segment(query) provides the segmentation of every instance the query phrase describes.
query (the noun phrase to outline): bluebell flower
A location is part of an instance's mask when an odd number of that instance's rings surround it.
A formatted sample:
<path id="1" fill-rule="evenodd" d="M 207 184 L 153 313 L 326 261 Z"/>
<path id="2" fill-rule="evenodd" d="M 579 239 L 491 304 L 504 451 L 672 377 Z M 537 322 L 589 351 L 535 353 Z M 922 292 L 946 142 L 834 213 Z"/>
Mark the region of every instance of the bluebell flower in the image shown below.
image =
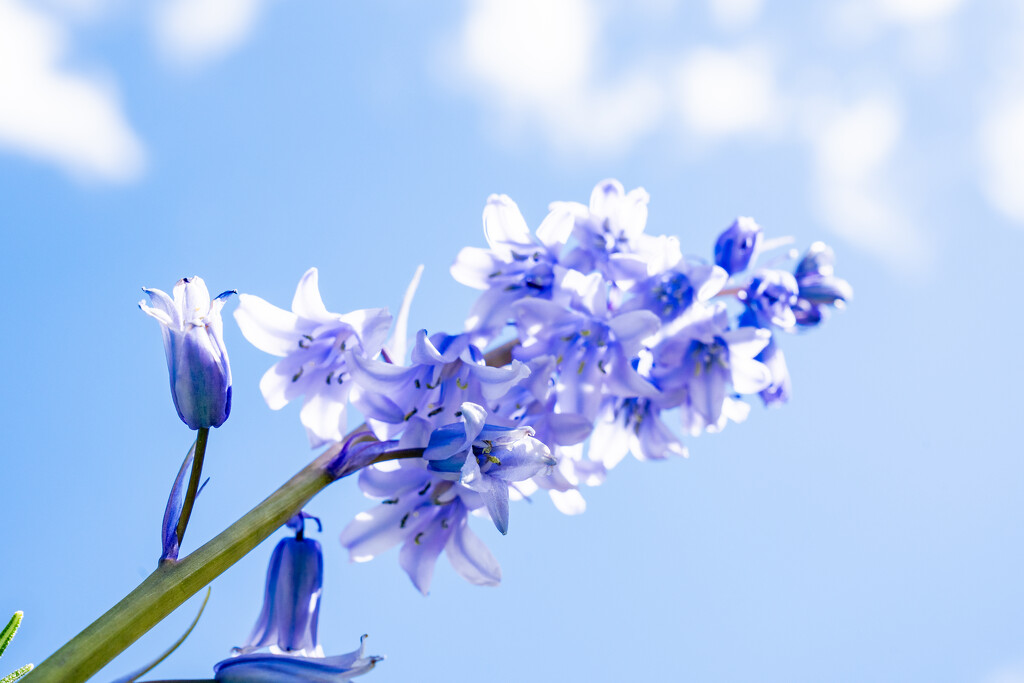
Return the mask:
<path id="1" fill-rule="evenodd" d="M 254 628 L 244 646 L 235 649 L 235 655 L 214 665 L 215 679 L 223 683 L 249 683 L 268 682 L 281 683 L 318 682 L 329 683 L 345 681 L 371 670 L 383 657 L 364 655 L 365 634 L 361 639 L 359 649 L 348 654 L 324 657 L 317 635 L 320 597 L 323 579 L 323 560 L 321 548 L 317 541 L 304 537 L 305 520 L 314 519 L 320 529 L 319 520 L 301 511 L 285 524 L 296 534 L 279 542 L 273 551 L 268 569 L 263 607 Z"/>
<path id="2" fill-rule="evenodd" d="M 584 275 L 578 271 L 559 269 L 559 292 L 555 300 L 523 300 L 514 305 L 522 345 L 514 350 L 515 357 L 528 361 L 547 355 L 555 359 L 559 380 L 556 390 L 560 411 L 582 415 L 593 421 L 605 391 L 623 396 L 650 396 L 655 389 L 637 373 L 632 362 L 644 341 L 658 330 L 660 323 L 656 315 L 644 309 L 620 313 L 612 312 L 608 299 L 608 284 L 600 273 Z"/>
<path id="3" fill-rule="evenodd" d="M 702 315 L 696 315 L 700 310 L 695 308 L 689 322 L 661 340 L 653 351 L 653 366 L 650 373 L 660 391 L 657 395 L 658 403 L 665 407 L 680 407 L 683 424 L 688 433 L 695 436 L 705 431 L 721 431 L 728 418 L 738 422 L 746 418 L 750 405 L 732 398 L 732 394 L 755 394 L 766 388 L 771 383 L 771 373 L 764 364 L 754 359 L 768 343 L 771 336 L 770 331 L 754 327 L 729 328 L 729 320 L 724 303 L 704 308 Z"/>
<path id="4" fill-rule="evenodd" d="M 822 242 L 815 242 L 797 265 L 794 275 L 799 291 L 798 300 L 794 308 L 796 323 L 802 327 L 812 327 L 822 323 L 827 306 L 841 307 L 853 297 L 852 287 L 847 282 L 834 276 L 834 264 L 835 258 L 833 250 Z"/>
<path id="5" fill-rule="evenodd" d="M 510 317 L 510 307 L 513 302 L 524 297 L 549 298 L 554 279 L 553 267 L 572 232 L 574 223 L 572 214 L 565 210 L 552 210 L 539 227 L 535 238 L 531 233 L 516 204 L 507 195 L 490 195 L 483 213 L 484 233 L 489 245 L 488 249 L 466 247 L 459 254 L 451 269 L 452 276 L 460 283 L 485 291 L 473 305 L 465 327 L 477 344 L 486 343 L 499 333 Z"/>
<path id="6" fill-rule="evenodd" d="M 648 214 L 649 194 L 641 187 L 626 192 L 620 181 L 609 179 L 596 184 L 588 206 L 573 202 L 556 202 L 551 205 L 551 210 L 569 210 L 574 216 L 574 235 L 578 245 L 562 257 L 561 265 L 586 273 L 597 270 L 621 287 L 627 287 L 636 282 L 675 264 L 681 257 L 677 240 L 673 237 L 646 235 L 645 231 Z"/>
<path id="7" fill-rule="evenodd" d="M 454 568 L 465 580 L 477 585 L 497 585 L 501 579 L 500 566 L 482 541 L 469 528 L 467 517 L 469 511 L 457 484 L 429 471 L 423 459 L 383 462 L 363 469 L 359 476 L 359 485 L 366 495 L 383 500 L 373 509 L 359 513 L 341 534 L 341 543 L 349 550 L 351 559 L 356 562 L 368 561 L 398 544 L 402 544 L 399 560 L 415 587 L 425 595 L 429 592 L 436 561 L 443 550 Z M 483 506 L 477 495 L 475 506 Z"/>
<path id="8" fill-rule="evenodd" d="M 423 454 L 429 470 L 480 495 L 494 524 L 502 534 L 507 534 L 509 514 L 509 485 L 522 481 L 526 481 L 545 468 L 557 464 L 545 445 L 533 437 L 534 431 L 531 427 L 505 427 L 486 424 L 487 413 L 481 406 L 467 402 L 462 405 L 462 421 L 436 429 L 432 432 Z"/>
<path id="9" fill-rule="evenodd" d="M 438 333 L 428 337 L 425 330 L 419 330 L 411 356 L 411 363 L 408 367 L 355 356 L 349 370 L 357 383 L 366 390 L 366 401 L 372 396 L 377 409 L 378 422 L 390 423 L 393 427 L 371 421 L 379 436 L 390 436 L 414 417 L 424 418 L 437 426 L 458 422 L 462 402 L 469 402 L 486 405 L 503 396 L 512 387 L 529 375 L 529 368 L 518 359 L 503 367 L 491 367 L 486 364 L 483 353 L 470 342 L 471 334 L 449 335 Z"/>
<path id="10" fill-rule="evenodd" d="M 362 635 L 358 649 L 346 654 L 328 657 L 324 657 L 263 653 L 254 653 L 235 656 L 217 663 L 214 668 L 216 681 L 223 683 L 341 683 L 366 673 L 374 668 L 384 657 L 365 655 L 365 641 L 368 636 Z"/>
<path id="11" fill-rule="evenodd" d="M 221 426 L 230 413 L 232 384 L 229 360 L 223 341 L 221 311 L 226 299 L 234 291 L 226 291 L 211 301 L 206 285 L 200 277 L 180 279 L 173 289 L 173 298 L 161 290 L 143 288 L 150 300 L 148 305 L 144 300 L 139 302 L 140 309 L 160 323 L 169 373 L 172 398 L 179 417 L 190 428 L 195 430 Z"/>
<path id="12" fill-rule="evenodd" d="M 304 520 L 310 516 L 301 513 L 288 522 L 288 527 L 296 532 L 295 536 L 282 539 L 273 550 L 268 569 L 263 606 L 254 628 L 247 641 L 238 651 L 244 654 L 263 648 L 270 648 L 271 652 L 323 657 L 317 635 L 318 615 L 323 579 L 323 560 L 321 546 L 316 540 L 304 537 Z"/>
<path id="13" fill-rule="evenodd" d="M 755 275 L 747 288 L 739 293 L 740 300 L 744 301 L 749 311 L 753 316 L 757 327 L 768 328 L 772 326 L 784 329 L 792 329 L 796 324 L 796 316 L 794 309 L 798 304 L 798 285 L 796 280 L 790 273 L 779 270 L 762 270 Z"/>
<path id="14" fill-rule="evenodd" d="M 276 411 L 300 396 L 304 397 L 300 418 L 314 447 L 341 440 L 347 427 L 347 404 L 351 401 L 367 415 L 376 418 L 379 406 L 365 397 L 351 380 L 350 369 L 353 356 L 373 358 L 380 352 L 391 323 L 391 315 L 384 309 L 366 309 L 340 315 L 328 312 L 319 294 L 317 270 L 311 267 L 301 278 L 289 313 L 255 296 L 242 293 L 235 317 L 245 337 L 257 348 L 283 358 L 261 378 L 260 388 L 269 407 Z"/>
<path id="15" fill-rule="evenodd" d="M 630 451 L 639 460 L 665 459 L 671 454 L 687 457 L 688 450 L 661 418 L 661 409 L 654 400 L 647 398 L 630 398 L 622 399 L 610 397 L 606 400 L 594 429 L 588 454 L 590 458 L 603 464 L 608 470 L 617 465 Z"/>
<path id="16" fill-rule="evenodd" d="M 730 276 L 747 269 L 756 257 L 763 237 L 761 227 L 751 217 L 739 217 L 724 231 L 719 236 L 715 245 L 715 263 L 726 271 Z"/>
<path id="17" fill-rule="evenodd" d="M 639 284 L 630 291 L 632 298 L 621 307 L 620 311 L 649 310 L 665 322 L 672 321 L 684 313 L 694 302 L 707 303 L 722 290 L 728 279 L 728 275 L 720 266 L 689 263 L 683 258 L 673 267 L 652 276 Z"/>

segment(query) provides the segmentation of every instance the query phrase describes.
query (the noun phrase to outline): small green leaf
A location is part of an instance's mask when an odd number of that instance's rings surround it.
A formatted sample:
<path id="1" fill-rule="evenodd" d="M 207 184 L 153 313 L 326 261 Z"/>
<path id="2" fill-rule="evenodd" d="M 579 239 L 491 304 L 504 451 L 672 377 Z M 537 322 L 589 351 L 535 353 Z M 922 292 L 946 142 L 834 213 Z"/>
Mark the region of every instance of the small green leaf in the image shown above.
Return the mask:
<path id="1" fill-rule="evenodd" d="M 32 664 L 27 664 L 3 678 L 4 679 L 0 679 L 0 683 L 13 683 L 33 669 L 34 665 Z"/>
<path id="2" fill-rule="evenodd" d="M 17 611 L 0 633 L 0 656 L 1 656 L 16 633 L 21 623 L 23 616 L 23 612 Z M 0 683 L 6 683 L 6 679 L 3 680 Z"/>

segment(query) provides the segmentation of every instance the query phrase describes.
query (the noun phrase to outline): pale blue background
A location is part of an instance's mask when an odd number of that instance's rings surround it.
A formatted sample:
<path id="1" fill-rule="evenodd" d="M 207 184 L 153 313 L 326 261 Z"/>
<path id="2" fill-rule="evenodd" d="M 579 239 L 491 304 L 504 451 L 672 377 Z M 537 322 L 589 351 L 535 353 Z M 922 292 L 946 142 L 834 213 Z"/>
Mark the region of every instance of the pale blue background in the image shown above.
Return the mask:
<path id="1" fill-rule="evenodd" d="M 883 188 L 900 201 L 916 241 L 903 251 L 833 230 L 815 200 L 817 171 L 796 115 L 780 127 L 711 139 L 673 123 L 673 113 L 617 150 L 560 146 L 539 122 L 499 127 L 484 87 L 452 73 L 445 57 L 468 6 L 391 1 L 269 3 L 245 43 L 215 59 L 182 68 L 161 57 L 148 33 L 150 4 L 115 3 L 91 16 L 65 14 L 54 2 L 39 10 L 70 32 L 66 68 L 107 74 L 145 151 L 145 168 L 125 183 L 78 173 L 10 147 L 0 155 L 0 264 L 6 277 L 0 341 L 3 526 L 0 530 L 0 614 L 23 609 L 27 618 L 0 669 L 43 659 L 136 585 L 156 564 L 165 496 L 191 438 L 171 407 L 157 325 L 135 309 L 142 285 L 168 289 L 182 275 L 201 274 L 215 291 L 234 287 L 287 307 L 299 275 L 315 264 L 330 310 L 397 305 L 417 263 L 427 268 L 412 314 L 412 328 L 457 331 L 475 294 L 453 282 L 446 269 L 462 245 L 483 245 L 479 214 L 489 192 L 509 193 L 535 227 L 552 199 L 587 201 L 592 184 L 610 175 L 651 192 L 650 232 L 678 234 L 687 253 L 708 255 L 716 235 L 736 214 L 753 215 L 773 234 L 832 243 L 857 299 L 815 334 L 783 340 L 794 382 L 793 403 L 782 411 L 755 408 L 748 423 L 688 442 L 692 457 L 663 463 L 623 462 L 602 487 L 585 491 L 590 506 L 582 517 L 562 517 L 544 496 L 514 507 L 506 539 L 480 521 L 475 527 L 502 563 L 505 580 L 497 590 L 468 586 L 441 559 L 429 598 L 415 592 L 392 552 L 366 565 L 349 564 L 336 535 L 366 502 L 351 481 L 338 482 L 306 508 L 323 519 L 327 573 L 321 613 L 322 642 L 329 653 L 350 651 L 367 632 L 371 651 L 389 656 L 366 681 L 960 681 L 1024 681 L 1024 450 L 1020 445 L 1020 223 L 987 200 L 974 141 L 995 70 L 984 37 L 1010 30 L 1011 4 L 966 2 L 941 19 L 947 51 L 930 76 L 904 58 L 920 27 L 884 24 L 845 46 L 829 38 L 827 11 L 772 3 L 741 28 L 721 28 L 703 3 L 647 3 L 635 13 L 607 4 L 600 73 L 665 72 L 657 62 L 703 44 L 729 50 L 753 43 L 775 49 L 777 86 L 802 79 L 808 64 L 828 71 L 840 100 L 879 90 L 901 103 L 903 130 Z M 229 318 L 225 334 L 236 381 L 232 418 L 211 436 L 206 472 L 211 478 L 188 531 L 186 552 L 236 519 L 312 458 L 295 407 L 271 413 L 256 386 L 272 359 L 250 347 Z M 209 608 L 190 640 L 149 678 L 202 677 L 246 636 L 259 609 L 267 558 L 279 533 L 214 582 Z M 182 632 L 199 605 L 194 598 L 96 677 L 108 681 L 153 657 Z"/>

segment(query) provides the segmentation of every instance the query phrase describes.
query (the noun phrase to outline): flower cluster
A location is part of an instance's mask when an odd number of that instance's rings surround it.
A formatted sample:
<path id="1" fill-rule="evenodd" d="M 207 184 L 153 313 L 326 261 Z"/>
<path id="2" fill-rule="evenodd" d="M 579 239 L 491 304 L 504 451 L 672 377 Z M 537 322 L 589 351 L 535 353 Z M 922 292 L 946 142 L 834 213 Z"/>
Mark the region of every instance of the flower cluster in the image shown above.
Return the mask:
<path id="1" fill-rule="evenodd" d="M 390 451 L 423 456 L 378 462 L 360 471 L 359 486 L 380 504 L 356 517 L 340 537 L 355 561 L 366 560 L 400 544 L 399 561 L 418 589 L 427 593 L 437 558 L 443 550 L 458 573 L 475 584 L 492 585 L 501 580 L 498 563 L 466 523 L 470 513 L 490 518 L 501 534 L 509 529 L 509 503 L 545 489 L 559 510 L 572 515 L 586 508 L 580 487 L 599 484 L 629 452 L 642 461 L 687 454 L 682 438 L 717 431 L 748 416 L 752 395 L 768 406 L 788 401 L 792 385 L 779 341 L 783 334 L 819 325 L 830 307 L 840 307 L 852 297 L 850 285 L 834 276 L 832 250 L 816 242 L 792 270 L 779 269 L 779 258 L 763 258 L 781 240 L 768 240 L 753 218 L 740 217 L 719 236 L 709 261 L 684 257 L 675 237 L 647 235 L 648 193 L 610 180 L 597 184 L 588 205 L 557 201 L 534 234 L 510 197 L 493 195 L 482 214 L 487 248 L 465 247 L 450 270 L 457 281 L 482 291 L 460 334 L 418 332 L 407 361 L 402 338 L 385 344 L 392 318 L 381 308 L 340 315 L 328 313 L 319 295 L 315 268 L 302 277 L 290 313 L 244 293 L 235 319 L 253 345 L 283 358 L 265 374 L 260 386 L 270 407 L 278 408 L 303 395 L 301 418 L 314 445 L 343 441 L 349 402 L 361 411 L 382 455 Z M 404 310 L 394 327 L 404 331 Z"/>

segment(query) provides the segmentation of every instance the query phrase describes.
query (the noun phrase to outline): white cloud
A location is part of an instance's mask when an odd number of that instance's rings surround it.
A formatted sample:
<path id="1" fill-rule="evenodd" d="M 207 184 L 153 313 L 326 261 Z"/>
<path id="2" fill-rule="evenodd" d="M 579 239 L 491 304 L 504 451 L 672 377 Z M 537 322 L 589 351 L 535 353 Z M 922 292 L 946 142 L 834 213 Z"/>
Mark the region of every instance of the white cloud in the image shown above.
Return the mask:
<path id="1" fill-rule="evenodd" d="M 748 26 L 756 20 L 760 14 L 763 7 L 763 0 L 708 0 L 712 18 L 722 29 L 738 29 Z"/>
<path id="2" fill-rule="evenodd" d="M 50 18 L 26 7 L 16 0 L 0 0 L 0 103 L 0 145 L 55 163 L 74 173 L 112 181 L 125 181 L 137 177 L 143 169 L 144 155 L 142 147 L 126 120 L 111 86 L 98 80 L 62 70 L 60 62 L 66 48 L 66 38 L 60 27 Z"/>
<path id="3" fill-rule="evenodd" d="M 771 126 L 779 113 L 773 73 L 769 56 L 764 50 L 748 49 L 733 52 L 709 48 L 699 48 L 686 57 L 676 73 L 675 86 L 676 101 L 686 125 L 695 133 L 707 136 L 722 136 L 766 129 Z"/>
<path id="4" fill-rule="evenodd" d="M 812 122 L 807 127 L 813 151 L 818 210 L 824 223 L 838 234 L 903 270 L 922 270 L 928 266 L 933 256 L 932 249 L 919 228 L 900 202 L 890 180 L 890 163 L 902 133 L 902 114 L 897 104 L 883 96 L 870 96 L 849 107 L 828 106 L 809 112 Z"/>
<path id="5" fill-rule="evenodd" d="M 611 80 L 598 73 L 599 51 L 604 21 L 588 0 L 516 0 L 471 0 L 451 60 L 457 72 L 487 107 L 492 121 L 506 130 L 529 126 L 539 127 L 557 149 L 594 155 L 619 153 L 656 126 L 664 115 L 664 89 L 653 76 L 631 72 Z"/>
<path id="6" fill-rule="evenodd" d="M 155 22 L 158 44 L 168 57 L 176 61 L 187 64 L 196 64 L 220 57 L 240 45 L 250 35 L 269 0 L 167 0 L 156 8 Z"/>
<path id="7" fill-rule="evenodd" d="M 1014 220 L 1024 222 L 1024 135 L 1024 97 L 1020 97 L 995 108 L 982 122 L 979 139 L 983 169 L 982 180 L 984 192 L 995 207 Z"/>
<path id="8" fill-rule="evenodd" d="M 880 18 L 896 23 L 911 25 L 920 24 L 947 19 L 962 4 L 963 0 L 874 0 L 875 9 Z"/>

